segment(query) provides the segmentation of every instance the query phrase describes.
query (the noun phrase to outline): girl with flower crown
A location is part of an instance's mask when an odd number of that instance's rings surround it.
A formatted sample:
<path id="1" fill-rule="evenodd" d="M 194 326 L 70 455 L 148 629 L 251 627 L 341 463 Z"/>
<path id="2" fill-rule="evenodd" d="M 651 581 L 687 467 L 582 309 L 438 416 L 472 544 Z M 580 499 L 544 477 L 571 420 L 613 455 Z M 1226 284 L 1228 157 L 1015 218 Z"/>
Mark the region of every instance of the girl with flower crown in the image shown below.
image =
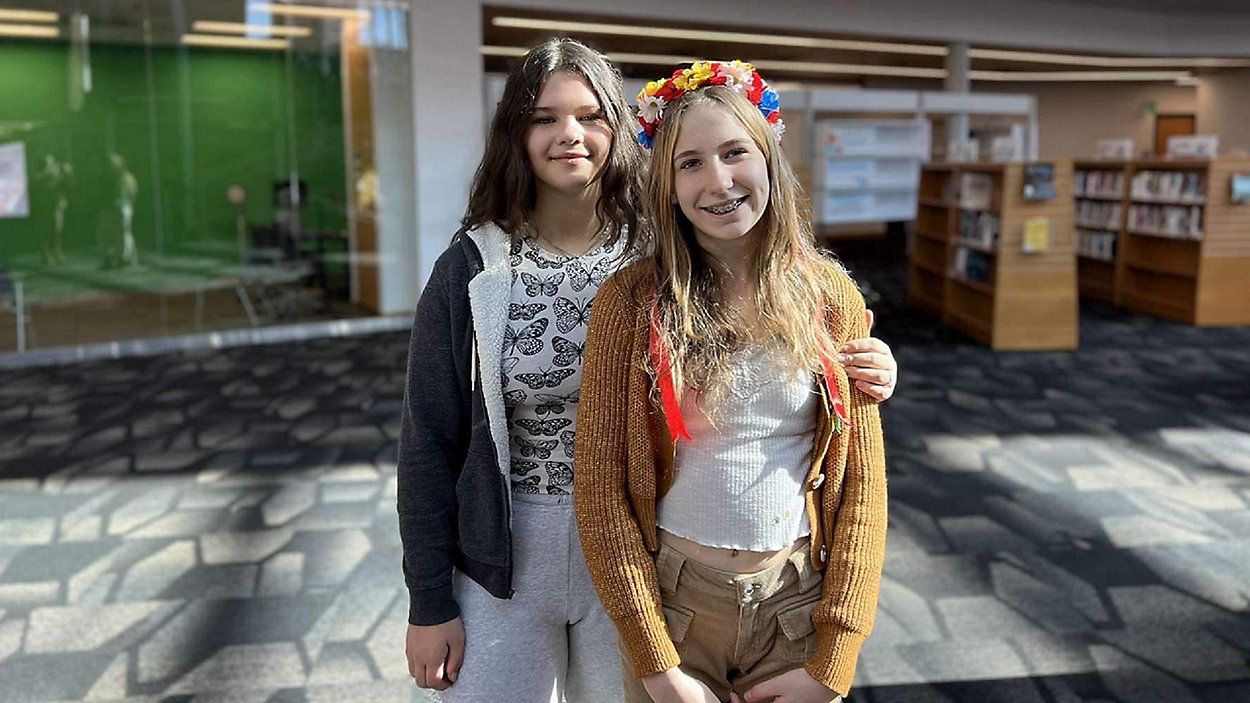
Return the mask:
<path id="1" fill-rule="evenodd" d="M 632 139 L 633 117 L 623 98 L 619 76 L 602 56 L 571 40 L 552 40 L 529 52 L 510 74 L 488 135 L 461 230 L 437 262 L 420 299 L 412 336 L 398 460 L 398 504 L 404 573 L 410 596 L 406 651 L 411 675 L 419 686 L 441 690 L 445 702 L 530 703 L 620 701 L 623 695 L 616 632 L 592 588 L 573 514 L 574 446 L 590 309 L 605 278 L 649 248 L 638 216 L 645 156 Z M 893 359 L 880 341 L 864 339 L 854 367 L 869 391 L 886 398 L 893 390 Z"/>
<path id="2" fill-rule="evenodd" d="M 577 517 L 591 576 L 620 634 L 629 703 L 756 702 L 829 703 L 848 693 L 861 646 L 872 628 L 884 555 L 886 496 L 883 438 L 876 404 L 834 359 L 844 341 L 867 335 L 863 297 L 843 269 L 817 249 L 808 224 L 799 213 L 797 185 L 777 139 L 783 126 L 775 94 L 748 64 L 699 62 L 642 91 L 638 139 L 654 151 L 646 184 L 645 214 L 655 253 L 609 278 L 598 293 L 587 340 L 574 480 Z"/>

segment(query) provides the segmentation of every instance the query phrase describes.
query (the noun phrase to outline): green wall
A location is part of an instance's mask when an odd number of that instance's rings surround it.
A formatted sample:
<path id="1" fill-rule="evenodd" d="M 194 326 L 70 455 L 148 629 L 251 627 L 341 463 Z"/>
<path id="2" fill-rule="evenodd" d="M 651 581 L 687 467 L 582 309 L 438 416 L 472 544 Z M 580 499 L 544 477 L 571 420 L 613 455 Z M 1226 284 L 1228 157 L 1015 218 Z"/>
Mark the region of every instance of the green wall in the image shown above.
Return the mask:
<path id="1" fill-rule="evenodd" d="M 234 212 L 225 195 L 228 184 L 240 183 L 248 190 L 247 220 L 253 223 L 270 223 L 273 213 L 271 189 L 274 181 L 289 178 L 293 157 L 310 190 L 304 225 L 313 228 L 344 228 L 345 166 L 338 57 L 295 55 L 287 83 L 287 58 L 278 52 L 154 48 L 149 58 L 143 47 L 92 45 L 90 58 L 94 85 L 78 112 L 69 107 L 69 47 L 62 43 L 0 40 L 0 142 L 25 141 L 31 192 L 31 217 L 23 219 L 0 219 L 0 265 L 38 253 L 52 228 L 55 198 L 49 185 L 38 178 L 47 153 L 72 163 L 74 174 L 63 242 L 68 253 L 95 255 L 99 230 L 120 232 L 115 206 L 117 179 L 108 154 L 121 153 L 140 184 L 133 225 L 141 254 L 156 249 L 158 212 L 163 224 L 165 252 L 228 250 L 236 235 Z M 288 84 L 294 109 L 288 111 Z"/>

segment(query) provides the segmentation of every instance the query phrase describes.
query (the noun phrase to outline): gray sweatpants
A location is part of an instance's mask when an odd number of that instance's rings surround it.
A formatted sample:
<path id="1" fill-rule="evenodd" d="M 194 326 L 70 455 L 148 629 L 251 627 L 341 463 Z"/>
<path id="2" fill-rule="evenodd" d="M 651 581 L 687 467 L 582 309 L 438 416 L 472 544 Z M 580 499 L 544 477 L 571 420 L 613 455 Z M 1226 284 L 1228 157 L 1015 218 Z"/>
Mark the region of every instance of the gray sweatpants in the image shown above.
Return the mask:
<path id="1" fill-rule="evenodd" d="M 623 700 L 623 685 L 615 626 L 605 612 L 590 581 L 576 525 L 571 496 L 514 494 L 512 519 L 514 578 L 512 600 L 495 599 L 471 579 L 455 574 L 455 593 L 461 609 L 466 638 L 465 660 L 455 684 L 441 694 L 444 703 L 617 703 Z"/>

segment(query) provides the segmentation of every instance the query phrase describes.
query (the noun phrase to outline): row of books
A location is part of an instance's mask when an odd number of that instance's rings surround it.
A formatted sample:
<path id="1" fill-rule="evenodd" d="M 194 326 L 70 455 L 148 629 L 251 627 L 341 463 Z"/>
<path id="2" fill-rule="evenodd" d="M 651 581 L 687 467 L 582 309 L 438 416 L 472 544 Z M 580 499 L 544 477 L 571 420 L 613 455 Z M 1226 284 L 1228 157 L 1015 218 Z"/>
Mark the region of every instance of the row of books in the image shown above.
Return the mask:
<path id="1" fill-rule="evenodd" d="M 1118 230 L 1120 226 L 1121 212 L 1121 203 L 1117 202 L 1078 200 L 1076 204 L 1076 210 L 1075 214 L 1077 226 L 1090 228 Z"/>
<path id="2" fill-rule="evenodd" d="M 1093 171 L 1076 171 L 1074 181 L 1074 192 L 1077 197 L 1110 197 L 1117 198 L 1122 197 L 1124 190 L 1124 171 L 1111 171 L 1095 170 Z"/>
<path id="3" fill-rule="evenodd" d="M 992 262 L 989 256 L 982 252 L 961 246 L 956 248 L 951 270 L 951 277 L 957 279 L 985 283 L 989 281 L 992 268 Z"/>
<path id="4" fill-rule="evenodd" d="M 1166 200 L 1189 203 L 1203 202 L 1205 195 L 1205 186 L 1202 172 L 1192 171 L 1141 171 L 1134 175 L 1131 187 L 1131 195 L 1133 199 L 1150 200 Z"/>
<path id="5" fill-rule="evenodd" d="M 1108 261 L 1114 261 L 1117 236 L 1115 232 L 1081 229 L 1076 229 L 1077 237 L 1078 255 L 1086 257 Z"/>
<path id="6" fill-rule="evenodd" d="M 993 205 L 994 182 L 991 174 L 977 173 L 963 173 L 960 178 L 959 191 L 959 206 L 964 209 L 979 210 L 992 209 Z"/>
<path id="7" fill-rule="evenodd" d="M 1151 205 L 1137 204 L 1130 206 L 1128 214 L 1128 228 L 1133 232 L 1186 239 L 1200 239 L 1202 235 L 1202 206 Z"/>
<path id="8" fill-rule="evenodd" d="M 971 243 L 985 248 L 994 249 L 997 245 L 998 236 L 1001 229 L 1001 219 L 997 214 L 990 212 L 962 211 L 960 216 L 958 238 L 963 241 Z"/>

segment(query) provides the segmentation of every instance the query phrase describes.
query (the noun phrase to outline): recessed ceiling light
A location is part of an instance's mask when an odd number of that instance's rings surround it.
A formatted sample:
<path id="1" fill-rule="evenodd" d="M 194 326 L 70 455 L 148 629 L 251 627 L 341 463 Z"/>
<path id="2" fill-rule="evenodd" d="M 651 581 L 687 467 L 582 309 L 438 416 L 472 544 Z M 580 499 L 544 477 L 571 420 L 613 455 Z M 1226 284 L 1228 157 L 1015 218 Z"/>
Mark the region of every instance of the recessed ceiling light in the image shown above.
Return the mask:
<path id="1" fill-rule="evenodd" d="M 849 50 L 934 56 L 944 56 L 948 52 L 944 46 L 825 38 L 695 29 L 627 25 L 591 22 L 561 21 L 499 16 L 492 19 L 492 24 L 499 27 L 623 36 L 638 36 L 696 41 L 705 41 L 813 48 Z"/>
<path id="2" fill-rule="evenodd" d="M 248 6 L 259 11 L 277 15 L 333 20 L 352 20 L 364 22 L 368 22 L 370 17 L 370 11 L 361 9 L 338 8 L 302 5 L 271 3 L 253 3 Z"/>
<path id="3" fill-rule="evenodd" d="M 16 24 L 0 23 L 0 36 L 28 38 L 57 38 L 61 35 L 58 26 L 30 24 Z"/>
<path id="4" fill-rule="evenodd" d="M 1035 72 L 1017 71 L 969 71 L 969 78 L 975 81 L 1011 82 L 1139 82 L 1172 81 L 1192 77 L 1188 71 L 1039 71 Z"/>
<path id="5" fill-rule="evenodd" d="M 969 71 L 971 80 L 1002 82 L 1095 82 L 1172 81 L 1192 75 L 1186 71 L 1069 71 L 1063 72 Z M 933 79 L 942 80 L 948 75 L 946 69 L 901 66 L 769 60 L 751 61 L 757 68 L 795 73 Z M 691 63 L 699 58 L 686 55 L 670 55 L 615 52 L 609 52 L 604 55 L 612 62 L 630 64 L 672 66 Z M 480 52 L 484 56 L 519 58 L 529 51 L 523 47 L 482 46 Z"/>
<path id="6" fill-rule="evenodd" d="M 1166 68 L 1170 67 L 1207 68 L 1240 67 L 1250 66 L 1250 60 L 1240 59 L 1190 57 L 1113 57 L 1103 56 L 972 48 L 969 52 L 970 58 L 1080 66 L 1092 66 L 1108 68 Z"/>
<path id="7" fill-rule="evenodd" d="M 594 22 L 551 20 L 506 16 L 498 16 L 491 19 L 492 25 L 505 28 L 617 36 L 629 36 L 772 46 L 779 46 L 944 57 L 949 53 L 947 47 L 939 45 L 842 39 L 788 35 L 662 27 Z M 1210 68 L 1250 66 L 1250 59 L 1187 57 L 1114 57 L 1028 51 L 970 48 L 969 58 L 1018 62 L 1111 68 Z"/>
<path id="8" fill-rule="evenodd" d="M 253 24 L 196 20 L 192 26 L 193 32 L 200 32 L 247 35 L 268 34 L 277 37 L 295 37 L 300 38 L 312 36 L 313 31 L 310 27 L 261 24 Z"/>
<path id="9" fill-rule="evenodd" d="M 8 9 L 0 8 L 0 21 L 7 22 L 55 23 L 59 21 L 59 14 L 55 12 L 17 9 Z"/>
<path id="10" fill-rule="evenodd" d="M 186 46 L 278 50 L 283 50 L 290 47 L 290 41 L 286 39 L 266 39 L 210 35 L 192 34 L 186 34 L 181 37 L 181 43 Z"/>

